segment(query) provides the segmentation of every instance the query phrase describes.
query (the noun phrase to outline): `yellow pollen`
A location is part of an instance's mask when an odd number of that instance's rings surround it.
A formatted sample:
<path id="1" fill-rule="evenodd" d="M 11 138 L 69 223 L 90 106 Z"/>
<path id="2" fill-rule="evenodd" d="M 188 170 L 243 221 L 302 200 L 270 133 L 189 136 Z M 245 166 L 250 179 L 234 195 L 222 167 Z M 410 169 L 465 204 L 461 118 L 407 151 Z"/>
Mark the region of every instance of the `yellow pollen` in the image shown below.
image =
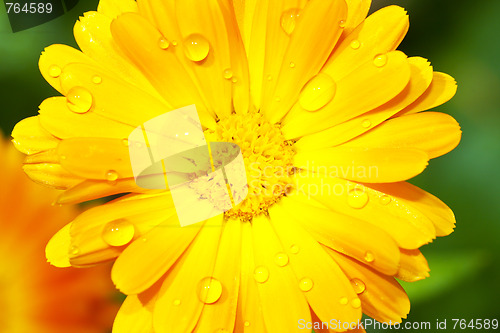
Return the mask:
<path id="1" fill-rule="evenodd" d="M 233 114 L 218 121 L 216 130 L 206 130 L 205 135 L 208 141 L 230 142 L 238 144 L 242 152 L 245 165 L 249 190 L 246 199 L 224 214 L 229 218 L 239 218 L 244 221 L 250 221 L 254 216 L 267 213 L 268 208 L 279 200 L 284 195 L 290 191 L 292 186 L 290 177 L 293 171 L 292 159 L 295 153 L 292 144 L 285 140 L 279 125 L 272 125 L 260 112 L 250 112 L 246 114 Z"/>

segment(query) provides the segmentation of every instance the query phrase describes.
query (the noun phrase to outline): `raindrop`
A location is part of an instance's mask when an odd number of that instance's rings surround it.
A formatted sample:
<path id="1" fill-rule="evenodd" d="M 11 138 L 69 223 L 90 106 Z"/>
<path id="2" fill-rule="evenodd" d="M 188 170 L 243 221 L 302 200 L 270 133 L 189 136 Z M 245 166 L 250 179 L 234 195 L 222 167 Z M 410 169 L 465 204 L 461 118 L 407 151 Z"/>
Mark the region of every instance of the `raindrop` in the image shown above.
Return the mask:
<path id="1" fill-rule="evenodd" d="M 230 69 L 226 69 L 223 74 L 224 78 L 229 80 L 230 79 L 233 77 L 233 71 Z"/>
<path id="2" fill-rule="evenodd" d="M 281 252 L 281 253 L 276 254 L 275 258 L 275 262 L 278 266 L 283 267 L 287 265 L 289 261 L 289 258 L 287 254 Z"/>
<path id="3" fill-rule="evenodd" d="M 355 190 L 351 190 L 348 194 L 348 200 L 347 198 L 348 203 L 352 208 L 359 209 L 365 207 L 368 202 L 369 198 L 366 192 L 365 192 L 361 189 L 353 189 Z"/>
<path id="4" fill-rule="evenodd" d="M 106 243 L 112 246 L 121 246 L 125 245 L 130 242 L 133 238 L 135 233 L 135 228 L 132 223 L 125 219 L 117 219 L 119 220 L 112 221 L 106 224 L 101 235 Z"/>
<path id="5" fill-rule="evenodd" d="M 92 77 L 92 81 L 94 84 L 98 84 L 102 83 L 102 77 L 101 77 L 97 75 L 96 75 Z"/>
<path id="6" fill-rule="evenodd" d="M 108 172 L 107 170 L 105 177 L 106 175 L 106 180 L 110 181 L 111 182 L 116 181 L 119 177 L 118 173 L 117 172 L 113 170 L 109 170 Z"/>
<path id="7" fill-rule="evenodd" d="M 360 48 L 361 45 L 360 44 L 359 40 L 353 40 L 350 45 L 352 49 L 356 50 Z"/>
<path id="8" fill-rule="evenodd" d="M 249 321 L 245 321 L 244 324 L 245 327 L 249 327 L 250 326 L 250 322 Z"/>
<path id="9" fill-rule="evenodd" d="M 299 285 L 300 290 L 306 292 L 310 291 L 313 287 L 314 283 L 313 283 L 312 279 L 308 278 L 304 278 L 300 280 Z"/>
<path id="10" fill-rule="evenodd" d="M 66 96 L 68 108 L 73 112 L 82 114 L 87 112 L 91 109 L 93 102 L 93 98 L 90 92 L 86 89 L 82 87 L 72 87 L 68 92 Z"/>
<path id="11" fill-rule="evenodd" d="M 175 301 L 174 299 L 173 305 L 175 306 L 179 306 L 181 303 L 182 302 L 178 299 L 176 299 Z"/>
<path id="12" fill-rule="evenodd" d="M 170 42 L 166 39 L 163 37 L 161 37 L 158 42 L 158 45 L 161 49 L 165 50 L 169 48 L 170 44 Z"/>
<path id="13" fill-rule="evenodd" d="M 355 308 L 360 308 L 361 306 L 361 300 L 359 298 L 355 298 L 351 301 L 351 305 Z"/>
<path id="14" fill-rule="evenodd" d="M 339 23 L 339 26 L 340 28 L 344 28 L 346 26 L 346 22 L 343 20 L 342 19 Z"/>
<path id="15" fill-rule="evenodd" d="M 290 247 L 290 252 L 293 254 L 297 254 L 299 252 L 300 248 L 296 245 L 295 244 Z"/>
<path id="16" fill-rule="evenodd" d="M 294 62 L 290 62 L 290 66 L 291 68 L 295 68 L 296 64 Z"/>
<path id="17" fill-rule="evenodd" d="M 211 304 L 217 302 L 221 296 L 222 292 L 222 285 L 219 280 L 212 277 L 206 277 L 199 282 L 198 287 L 198 294 L 200 301 L 207 304 Z"/>
<path id="18" fill-rule="evenodd" d="M 237 78 L 233 78 L 232 81 L 233 83 L 237 83 L 238 81 L 238 79 Z"/>
<path id="19" fill-rule="evenodd" d="M 56 78 L 60 76 L 62 72 L 61 68 L 60 67 L 56 65 L 51 65 L 49 69 L 49 75 L 54 78 Z"/>
<path id="20" fill-rule="evenodd" d="M 383 54 L 376 56 L 373 61 L 373 62 L 375 66 L 381 68 L 379 67 L 384 67 L 387 63 L 388 59 L 387 55 Z"/>
<path id="21" fill-rule="evenodd" d="M 184 52 L 188 59 L 195 62 L 199 62 L 207 58 L 210 50 L 210 45 L 206 38 L 199 34 L 191 34 L 184 42 Z"/>
<path id="22" fill-rule="evenodd" d="M 383 205 L 387 205 L 392 201 L 391 197 L 390 197 L 387 195 L 382 195 L 380 198 L 380 203 Z"/>
<path id="23" fill-rule="evenodd" d="M 178 42 L 174 40 L 173 42 L 172 40 L 172 44 L 174 47 L 178 45 Z"/>
<path id="24" fill-rule="evenodd" d="M 370 251 L 366 251 L 365 254 L 365 258 L 364 256 L 365 261 L 369 263 L 373 262 L 375 258 L 374 259 L 374 254 Z"/>
<path id="25" fill-rule="evenodd" d="M 292 8 L 283 12 L 281 18 L 281 26 L 284 31 L 287 35 L 291 35 L 295 29 L 298 17 L 300 16 L 300 9 L 296 8 Z"/>
<path id="26" fill-rule="evenodd" d="M 364 282 L 359 279 L 355 278 L 351 280 L 351 283 L 355 292 L 358 294 L 360 294 L 364 292 L 366 288 L 366 286 Z"/>
<path id="27" fill-rule="evenodd" d="M 364 121 L 363 119 L 362 126 L 362 127 L 367 128 L 369 128 L 372 124 L 370 120 L 366 119 Z"/>
<path id="28" fill-rule="evenodd" d="M 273 78 L 272 75 L 268 75 L 267 78 L 268 81 L 272 81 Z"/>
<path id="29" fill-rule="evenodd" d="M 254 277 L 257 282 L 261 283 L 265 283 L 269 278 L 269 272 L 267 268 L 263 266 L 260 266 L 256 268 L 254 272 Z"/>
<path id="30" fill-rule="evenodd" d="M 326 74 L 321 73 L 312 78 L 303 88 L 300 94 L 299 98 L 299 102 L 302 107 L 306 110 L 311 112 L 319 110 L 333 100 L 336 92 L 336 84 L 331 77 Z"/>
<path id="31" fill-rule="evenodd" d="M 71 246 L 71 248 L 69 250 L 69 254 L 75 256 L 79 254 L 80 253 L 80 249 L 76 246 Z"/>

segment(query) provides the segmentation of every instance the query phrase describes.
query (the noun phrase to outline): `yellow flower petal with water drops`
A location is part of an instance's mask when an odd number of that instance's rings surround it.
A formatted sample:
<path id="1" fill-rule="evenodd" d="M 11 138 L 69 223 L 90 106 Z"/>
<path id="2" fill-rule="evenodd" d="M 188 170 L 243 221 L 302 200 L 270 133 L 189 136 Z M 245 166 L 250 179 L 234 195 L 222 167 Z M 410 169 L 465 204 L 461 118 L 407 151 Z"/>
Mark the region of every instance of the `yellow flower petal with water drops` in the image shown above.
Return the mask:
<path id="1" fill-rule="evenodd" d="M 29 155 L 56 148 L 59 140 L 41 126 L 39 117 L 28 117 L 16 124 L 12 132 L 13 142 L 16 148 L 20 151 Z"/>
<path id="2" fill-rule="evenodd" d="M 46 252 L 47 261 L 52 265 L 56 267 L 70 267 L 71 265 L 69 259 L 69 252 L 71 245 L 70 232 L 71 222 L 61 229 L 51 238 L 46 247 L 45 254 Z"/>
<path id="3" fill-rule="evenodd" d="M 429 277 L 429 273 L 430 269 L 425 258 L 421 252 L 417 249 L 413 250 L 409 250 L 401 249 L 401 255 L 400 266 L 396 277 L 401 280 L 408 282 L 413 282 L 421 280 Z"/>

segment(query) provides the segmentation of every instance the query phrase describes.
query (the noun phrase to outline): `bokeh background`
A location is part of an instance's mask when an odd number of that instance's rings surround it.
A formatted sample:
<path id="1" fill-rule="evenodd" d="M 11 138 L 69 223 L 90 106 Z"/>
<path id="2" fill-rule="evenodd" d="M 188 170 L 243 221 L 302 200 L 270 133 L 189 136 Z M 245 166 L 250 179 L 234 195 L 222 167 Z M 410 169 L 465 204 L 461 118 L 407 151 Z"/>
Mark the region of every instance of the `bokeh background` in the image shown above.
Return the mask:
<path id="1" fill-rule="evenodd" d="M 374 0 L 372 11 L 390 4 L 400 5 L 408 10 L 410 17 L 410 30 L 400 49 L 410 56 L 422 56 L 431 60 L 435 70 L 451 74 L 458 82 L 458 93 L 452 101 L 435 110 L 453 115 L 462 126 L 463 136 L 460 146 L 449 154 L 432 161 L 424 173 L 411 181 L 439 197 L 454 210 L 457 220 L 457 229 L 451 236 L 438 239 L 422 249 L 431 266 L 431 277 L 423 281 L 404 285 L 411 299 L 412 307 L 408 322 L 448 320 L 448 331 L 453 332 L 451 319 L 500 319 L 500 201 L 500 169 L 500 19 L 500 0 Z M 56 43 L 76 46 L 72 33 L 73 24 L 83 12 L 96 9 L 97 0 L 83 0 L 65 15 L 42 25 L 12 34 L 2 2 L 0 9 L 0 127 L 7 136 L 18 120 L 37 114 L 38 106 L 43 99 L 58 94 L 42 79 L 37 66 L 39 54 L 46 46 Z"/>

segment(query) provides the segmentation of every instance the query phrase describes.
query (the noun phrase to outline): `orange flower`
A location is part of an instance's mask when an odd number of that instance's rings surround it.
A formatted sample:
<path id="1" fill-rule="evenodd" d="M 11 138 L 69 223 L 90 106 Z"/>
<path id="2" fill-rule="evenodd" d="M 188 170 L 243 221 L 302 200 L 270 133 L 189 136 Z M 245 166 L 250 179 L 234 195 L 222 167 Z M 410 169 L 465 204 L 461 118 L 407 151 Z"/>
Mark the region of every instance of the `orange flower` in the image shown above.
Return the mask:
<path id="1" fill-rule="evenodd" d="M 103 333 L 111 327 L 112 319 L 118 308 L 112 303 L 113 287 L 103 278 L 109 270 L 105 266 L 84 270 L 71 269 L 63 270 L 50 266 L 45 259 L 45 246 L 51 235 L 67 221 L 75 217 L 78 211 L 72 207 L 55 207 L 50 204 L 56 197 L 54 190 L 49 190 L 30 181 L 21 170 L 22 156 L 13 146 L 1 137 L 0 146 L 0 231 L 0 331 L 4 333 L 23 333 L 27 332 L 46 333 Z"/>

